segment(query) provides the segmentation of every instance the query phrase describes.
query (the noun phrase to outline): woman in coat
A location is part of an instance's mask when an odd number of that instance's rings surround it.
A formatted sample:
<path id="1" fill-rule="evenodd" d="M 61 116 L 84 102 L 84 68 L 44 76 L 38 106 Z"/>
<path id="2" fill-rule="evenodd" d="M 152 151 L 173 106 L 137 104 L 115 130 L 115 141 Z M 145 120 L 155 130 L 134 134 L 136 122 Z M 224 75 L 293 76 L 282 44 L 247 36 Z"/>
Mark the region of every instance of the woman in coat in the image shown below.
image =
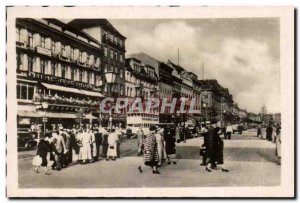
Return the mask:
<path id="1" fill-rule="evenodd" d="M 87 132 L 87 129 L 80 134 L 78 138 L 79 138 L 79 142 L 81 146 L 79 153 L 79 160 L 83 161 L 82 162 L 82 164 L 86 164 L 88 161 L 92 159 L 91 152 L 91 137 L 90 133 Z"/>
<path id="2" fill-rule="evenodd" d="M 159 160 L 157 148 L 157 144 L 155 136 L 156 129 L 158 129 L 155 126 L 151 126 L 150 129 L 150 134 L 146 136 L 144 143 L 144 165 L 150 166 L 152 169 L 152 173 L 155 174 L 160 174 L 160 173 L 157 169 L 158 162 Z M 142 165 L 138 167 L 138 169 L 142 174 Z"/>
<path id="3" fill-rule="evenodd" d="M 175 128 L 171 128 L 168 126 L 167 126 L 164 131 L 164 135 L 165 145 L 166 153 L 168 160 L 168 164 L 171 164 L 171 159 L 173 163 L 173 164 L 177 164 L 176 159 L 176 141 Z"/>
<path id="4" fill-rule="evenodd" d="M 276 133 L 275 137 L 276 135 L 275 141 L 276 145 L 276 149 L 275 154 L 278 158 L 278 160 L 277 165 L 281 165 L 281 127 L 279 126 L 278 125 L 276 129 Z"/>
<path id="5" fill-rule="evenodd" d="M 164 158 L 164 140 L 162 135 L 164 130 L 160 128 L 158 128 L 157 127 L 156 132 L 154 135 L 156 139 L 157 146 L 158 156 L 159 156 L 158 163 L 158 167 L 160 167 L 162 163 L 162 159 Z"/>
<path id="6" fill-rule="evenodd" d="M 51 172 L 49 172 L 47 166 L 48 166 L 48 162 L 47 158 L 50 157 L 51 147 L 51 143 L 50 145 L 49 138 L 51 137 L 51 133 L 46 133 L 45 138 L 40 140 L 39 143 L 37 147 L 37 155 L 41 158 L 42 162 L 41 165 L 35 166 L 37 167 L 33 170 L 37 173 L 39 173 L 39 167 L 43 167 L 45 170 L 45 174 L 47 175 L 51 175 Z"/>
<path id="7" fill-rule="evenodd" d="M 107 142 L 108 140 L 108 147 L 106 161 L 110 160 L 109 159 L 109 157 L 110 159 L 111 157 L 114 162 L 117 156 L 117 146 L 119 139 L 119 137 L 117 133 L 113 128 L 112 131 L 109 135 L 108 138 Z"/>

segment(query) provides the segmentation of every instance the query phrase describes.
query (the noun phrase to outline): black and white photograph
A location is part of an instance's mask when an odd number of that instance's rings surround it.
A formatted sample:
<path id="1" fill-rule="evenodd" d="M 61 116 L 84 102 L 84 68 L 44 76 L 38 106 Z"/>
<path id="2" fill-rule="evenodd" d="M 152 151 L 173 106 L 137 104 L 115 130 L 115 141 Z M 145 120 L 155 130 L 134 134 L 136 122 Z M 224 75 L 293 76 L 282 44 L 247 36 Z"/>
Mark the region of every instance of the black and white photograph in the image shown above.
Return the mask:
<path id="1" fill-rule="evenodd" d="M 7 184 L 9 197 L 294 197 L 294 60 L 294 8 L 288 7 L 115 7 L 16 7 L 7 8 L 7 125 Z"/>

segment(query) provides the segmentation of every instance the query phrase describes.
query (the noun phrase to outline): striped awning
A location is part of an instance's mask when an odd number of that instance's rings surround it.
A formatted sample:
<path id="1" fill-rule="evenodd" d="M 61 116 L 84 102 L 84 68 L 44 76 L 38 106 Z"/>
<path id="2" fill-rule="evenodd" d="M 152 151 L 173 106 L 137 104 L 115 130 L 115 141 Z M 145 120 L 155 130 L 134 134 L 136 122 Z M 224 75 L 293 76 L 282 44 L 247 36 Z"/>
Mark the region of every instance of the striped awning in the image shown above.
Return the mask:
<path id="1" fill-rule="evenodd" d="M 104 97 L 104 95 L 99 92 L 88 91 L 84 90 L 80 90 L 82 93 L 88 96 L 99 97 Z"/>

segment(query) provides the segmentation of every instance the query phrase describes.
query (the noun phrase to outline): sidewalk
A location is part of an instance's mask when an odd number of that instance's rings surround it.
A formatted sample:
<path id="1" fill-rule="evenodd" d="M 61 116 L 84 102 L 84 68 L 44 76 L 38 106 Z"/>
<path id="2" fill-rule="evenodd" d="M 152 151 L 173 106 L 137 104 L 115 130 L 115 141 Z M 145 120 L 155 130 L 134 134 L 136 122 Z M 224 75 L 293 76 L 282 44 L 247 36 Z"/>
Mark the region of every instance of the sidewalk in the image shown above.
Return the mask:
<path id="1" fill-rule="evenodd" d="M 199 160 L 179 159 L 177 165 L 165 165 L 159 169 L 161 175 L 153 175 L 150 167 L 145 167 L 141 175 L 136 168 L 142 163 L 142 157 L 125 157 L 114 162 L 112 161 L 107 162 L 103 160 L 96 163 L 85 165 L 76 165 L 65 169 L 61 171 L 54 171 L 50 177 L 43 174 L 34 174 L 31 170 L 27 170 L 20 178 L 20 188 L 35 188 L 119 188 L 142 187 L 189 187 L 226 186 L 270 186 L 280 184 L 280 167 L 273 163 L 259 162 L 247 162 L 227 161 L 227 168 L 231 171 L 228 173 L 224 173 L 220 170 L 214 170 L 210 173 L 205 171 L 205 168 L 199 165 Z"/>

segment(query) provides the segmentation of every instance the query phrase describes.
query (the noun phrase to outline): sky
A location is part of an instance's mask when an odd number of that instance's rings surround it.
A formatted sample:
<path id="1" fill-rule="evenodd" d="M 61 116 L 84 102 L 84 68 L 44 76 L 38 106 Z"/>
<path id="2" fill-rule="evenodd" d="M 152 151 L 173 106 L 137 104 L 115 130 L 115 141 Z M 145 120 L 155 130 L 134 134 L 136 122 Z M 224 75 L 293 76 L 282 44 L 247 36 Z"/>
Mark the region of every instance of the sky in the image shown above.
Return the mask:
<path id="1" fill-rule="evenodd" d="M 117 30 L 127 38 L 126 43 L 126 55 L 143 52 L 161 61 L 170 60 L 177 63 L 178 57 L 177 51 L 179 48 L 179 62 L 185 69 L 198 75 L 199 79 L 203 78 L 201 66 L 204 65 L 204 79 L 217 79 L 223 87 L 227 87 L 233 96 L 234 100 L 240 107 L 250 112 L 259 113 L 263 105 L 266 105 L 269 113 L 273 113 L 280 112 L 280 30 L 278 18 L 252 18 L 234 19 L 229 19 L 135 19 L 109 20 Z"/>

